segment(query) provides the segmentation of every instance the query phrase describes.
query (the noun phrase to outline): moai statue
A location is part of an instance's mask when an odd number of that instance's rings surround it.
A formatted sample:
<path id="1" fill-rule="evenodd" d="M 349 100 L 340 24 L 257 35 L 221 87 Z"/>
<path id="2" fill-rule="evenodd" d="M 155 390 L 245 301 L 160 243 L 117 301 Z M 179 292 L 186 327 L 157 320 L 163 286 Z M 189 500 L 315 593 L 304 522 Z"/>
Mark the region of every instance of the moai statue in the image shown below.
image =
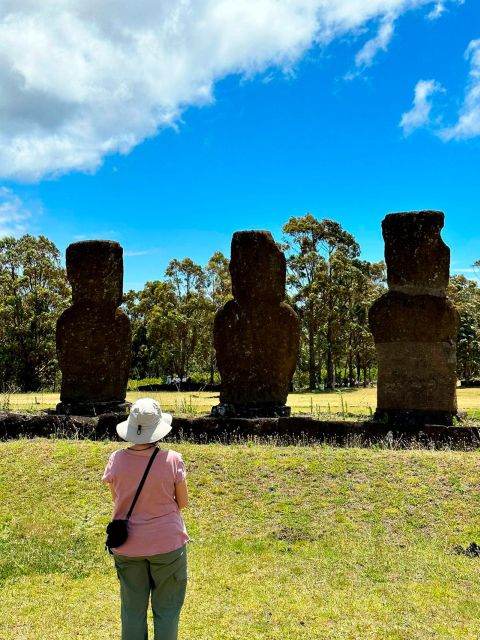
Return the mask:
<path id="1" fill-rule="evenodd" d="M 72 287 L 72 305 L 58 318 L 56 339 L 58 360 L 62 373 L 61 400 L 56 412 L 80 415 L 91 415 L 120 410 L 125 400 L 130 363 L 131 345 L 131 328 L 127 315 L 118 308 L 122 301 L 123 285 L 123 249 L 116 241 L 84 241 L 70 244 L 66 252 L 67 277 Z"/>
<path id="2" fill-rule="evenodd" d="M 234 234 L 232 239 L 230 269 L 234 299 L 226 303 L 216 314 L 214 325 L 214 341 L 217 363 L 221 376 L 220 404 L 212 409 L 212 415 L 219 416 L 254 417 L 290 416 L 290 408 L 285 406 L 296 363 L 299 346 L 299 320 L 292 308 L 285 303 L 286 261 L 283 253 L 268 231 L 242 231 Z"/>
<path id="3" fill-rule="evenodd" d="M 427 423 L 451 425 L 457 412 L 456 389 L 456 339 L 459 317 L 455 308 L 445 295 L 449 279 L 450 251 L 441 238 L 441 230 L 444 225 L 444 213 L 436 211 L 420 211 L 387 215 L 382 224 L 389 291 L 372 305 L 369 315 L 370 326 L 375 340 L 378 359 L 378 382 L 376 419 L 401 426 L 414 426 Z"/>

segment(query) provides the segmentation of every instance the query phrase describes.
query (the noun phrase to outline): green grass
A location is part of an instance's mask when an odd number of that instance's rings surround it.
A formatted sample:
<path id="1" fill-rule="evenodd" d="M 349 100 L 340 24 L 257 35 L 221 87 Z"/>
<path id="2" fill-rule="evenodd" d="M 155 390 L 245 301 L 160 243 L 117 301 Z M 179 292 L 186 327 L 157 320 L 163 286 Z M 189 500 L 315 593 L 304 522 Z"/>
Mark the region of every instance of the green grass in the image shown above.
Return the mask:
<path id="1" fill-rule="evenodd" d="M 139 386 L 147 385 L 162 384 L 166 381 L 162 378 L 145 378 L 140 380 L 129 379 L 128 382 L 127 389 L 130 391 L 137 391 Z"/>
<path id="2" fill-rule="evenodd" d="M 193 542 L 189 545 L 190 583 L 181 623 L 181 638 L 196 640 L 259 640 L 478 639 L 480 611 L 480 559 L 454 555 L 452 547 L 480 539 L 480 479 L 479 452 L 337 448 L 323 446 L 297 447 L 262 446 L 251 443 L 227 446 L 182 443 L 174 446 L 184 456 L 189 472 L 191 506 L 184 515 Z M 111 515 L 109 492 L 99 481 L 109 453 L 120 445 L 111 442 L 37 440 L 0 443 L 0 639 L 5 640 L 69 639 L 110 640 L 119 637 L 118 587 L 110 556 L 103 551 L 104 529 Z"/>
<path id="3" fill-rule="evenodd" d="M 361 388 L 336 391 L 320 391 L 311 393 L 293 393 L 289 395 L 287 404 L 292 407 L 292 415 L 310 414 L 318 418 L 340 419 L 367 418 L 372 416 L 376 407 L 376 388 Z M 219 403 L 219 394 L 214 392 L 149 392 L 127 391 L 127 400 L 131 402 L 148 395 L 159 400 L 163 410 L 178 416 L 201 416 L 209 413 L 212 407 Z M 59 401 L 59 394 L 44 392 L 28 393 L 0 394 L 0 410 L 37 412 L 43 409 L 54 408 Z M 469 418 L 480 419 L 480 388 L 466 389 L 459 388 L 457 391 L 459 410 L 467 411 Z"/>

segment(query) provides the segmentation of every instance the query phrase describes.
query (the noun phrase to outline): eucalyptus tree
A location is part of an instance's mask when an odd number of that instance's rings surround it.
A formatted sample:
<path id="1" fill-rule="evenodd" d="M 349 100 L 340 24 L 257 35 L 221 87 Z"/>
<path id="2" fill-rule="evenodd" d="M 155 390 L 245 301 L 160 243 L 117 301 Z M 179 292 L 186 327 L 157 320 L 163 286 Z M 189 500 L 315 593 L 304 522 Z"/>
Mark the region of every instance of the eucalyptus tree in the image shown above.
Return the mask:
<path id="1" fill-rule="evenodd" d="M 34 391 L 47 386 L 53 386 L 58 368 L 56 357 L 55 336 L 56 321 L 59 315 L 70 304 L 70 291 L 65 272 L 60 263 L 60 252 L 53 242 L 43 236 L 25 235 L 19 238 L 7 237 L 0 239 L 0 381 L 1 385 L 14 384 L 21 389 Z"/>
<path id="2" fill-rule="evenodd" d="M 205 275 L 201 267 L 188 258 L 181 261 L 174 259 L 168 265 L 165 272 L 165 281 L 148 281 L 140 292 L 130 291 L 125 297 L 125 308 L 132 322 L 133 342 L 132 372 L 135 376 L 175 374 L 183 378 L 190 375 L 195 364 L 200 334 L 204 328 L 207 311 L 205 292 Z"/>
<path id="3" fill-rule="evenodd" d="M 457 275 L 450 278 L 449 291 L 449 296 L 456 306 L 460 315 L 460 319 L 457 340 L 457 362 L 458 374 L 461 379 L 469 381 L 480 376 L 480 289 L 476 281 L 469 279 L 462 275 Z"/>
<path id="4" fill-rule="evenodd" d="M 308 369 L 310 389 L 315 389 L 317 382 L 317 371 L 322 370 L 321 363 L 325 359 L 326 375 L 326 386 L 330 388 L 335 387 L 335 354 L 342 328 L 341 300 L 344 289 L 342 271 L 359 255 L 360 249 L 353 236 L 343 229 L 339 223 L 328 219 L 318 220 L 308 212 L 304 217 L 291 217 L 283 227 L 286 240 L 285 247 L 288 253 L 288 283 L 291 290 L 291 298 L 300 314 L 307 337 L 308 345 Z"/>
<path id="5" fill-rule="evenodd" d="M 207 280 L 203 268 L 187 257 L 182 260 L 172 259 L 165 270 L 166 282 L 172 285 L 175 293 L 176 305 L 171 314 L 173 325 L 172 345 L 175 356 L 175 363 L 174 372 L 181 377 L 187 377 L 194 371 L 204 364 L 207 355 L 202 348 L 204 344 L 203 335 L 210 325 L 209 305 L 206 295 Z"/>
<path id="6" fill-rule="evenodd" d="M 129 291 L 124 298 L 125 309 L 130 318 L 132 329 L 132 358 L 131 377 L 138 379 L 148 377 L 158 377 L 166 371 L 174 371 L 176 366 L 175 353 L 172 339 L 175 329 L 174 314 L 177 304 L 174 288 L 172 284 L 164 281 L 148 281 L 140 291 Z"/>
<path id="7" fill-rule="evenodd" d="M 209 314 L 208 329 L 204 331 L 203 336 L 207 344 L 204 346 L 208 349 L 209 361 L 209 380 L 210 384 L 214 384 L 216 371 L 215 352 L 213 342 L 213 322 L 216 311 L 232 297 L 231 280 L 229 270 L 229 261 L 222 252 L 217 251 L 212 256 L 205 267 L 207 304 L 209 308 Z"/>
<path id="8" fill-rule="evenodd" d="M 212 329 L 214 313 L 231 295 L 228 261 L 222 253 L 216 251 L 204 268 L 188 258 L 171 260 L 166 269 L 164 280 L 147 282 L 141 291 L 129 291 L 125 296 L 124 304 L 131 321 L 133 334 L 132 349 L 132 375 L 137 378 L 176 374 L 183 378 L 195 374 L 204 375 L 208 373 L 212 382 L 215 376 L 215 364 Z"/>
<path id="9" fill-rule="evenodd" d="M 385 266 L 384 262 L 374 263 L 356 259 L 346 264 L 341 276 L 344 282 L 341 306 L 341 314 L 344 333 L 342 343 L 345 362 L 345 376 L 350 385 L 358 384 L 362 377 L 365 386 L 370 377 L 370 372 L 376 362 L 376 352 L 373 337 L 370 331 L 368 319 L 368 310 L 378 296 L 384 293 L 386 279 Z"/>

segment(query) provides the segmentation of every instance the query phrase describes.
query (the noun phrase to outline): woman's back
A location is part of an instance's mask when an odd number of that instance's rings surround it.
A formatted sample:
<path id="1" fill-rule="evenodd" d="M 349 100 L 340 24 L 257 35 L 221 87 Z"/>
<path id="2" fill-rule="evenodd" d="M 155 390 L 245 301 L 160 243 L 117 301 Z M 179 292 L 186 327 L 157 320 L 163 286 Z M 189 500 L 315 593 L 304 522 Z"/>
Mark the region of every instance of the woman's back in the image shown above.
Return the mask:
<path id="1" fill-rule="evenodd" d="M 124 545 L 112 550 L 126 556 L 146 556 L 170 552 L 184 545 L 189 540 L 175 497 L 175 486 L 185 481 L 185 466 L 180 454 L 172 450 L 160 450 L 153 463 L 129 521 L 128 528 L 128 538 Z M 113 519 L 125 519 L 152 452 L 151 449 L 138 450 L 122 449 L 114 452 L 110 457 L 102 479 L 112 486 L 114 497 Z"/>

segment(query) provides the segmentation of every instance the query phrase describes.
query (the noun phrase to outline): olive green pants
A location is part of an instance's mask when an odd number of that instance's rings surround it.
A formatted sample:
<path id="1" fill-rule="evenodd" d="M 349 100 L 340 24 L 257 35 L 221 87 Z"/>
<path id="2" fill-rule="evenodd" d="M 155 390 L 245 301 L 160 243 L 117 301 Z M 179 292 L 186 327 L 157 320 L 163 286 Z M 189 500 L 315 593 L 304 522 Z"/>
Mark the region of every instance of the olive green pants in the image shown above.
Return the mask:
<path id="1" fill-rule="evenodd" d="M 120 583 L 121 603 L 122 640 L 148 640 L 147 613 L 150 597 L 152 606 L 154 625 L 154 640 L 177 640 L 179 616 L 185 597 L 187 578 L 187 555 L 186 545 L 174 551 L 153 556 L 131 557 L 114 554 L 115 566 Z"/>

